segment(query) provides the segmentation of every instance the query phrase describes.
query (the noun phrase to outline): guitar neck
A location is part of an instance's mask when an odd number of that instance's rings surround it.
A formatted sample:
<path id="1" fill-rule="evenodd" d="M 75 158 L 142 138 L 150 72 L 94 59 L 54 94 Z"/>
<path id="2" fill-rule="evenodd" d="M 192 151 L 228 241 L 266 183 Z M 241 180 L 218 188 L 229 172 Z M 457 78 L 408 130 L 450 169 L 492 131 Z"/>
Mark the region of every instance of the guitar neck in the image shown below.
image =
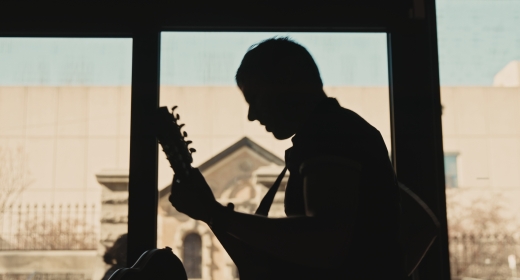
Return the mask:
<path id="1" fill-rule="evenodd" d="M 191 163 L 187 161 L 181 160 L 179 160 L 179 154 L 176 147 L 172 145 L 164 144 L 160 142 L 161 145 L 169 163 L 170 163 L 170 166 L 174 172 L 177 177 L 182 180 L 187 178 L 190 174 L 190 170 L 192 169 Z"/>
<path id="2" fill-rule="evenodd" d="M 189 145 L 193 142 L 185 139 L 188 136 L 186 131 L 180 131 L 184 124 L 177 124 L 180 117 L 177 113 L 175 116 L 173 112 L 177 106 L 172 108 L 172 112 L 169 112 L 167 107 L 159 107 L 156 113 L 156 136 L 168 160 L 178 179 L 184 179 L 190 175 L 192 159 L 192 153 L 196 151 L 194 148 L 189 148 Z"/>

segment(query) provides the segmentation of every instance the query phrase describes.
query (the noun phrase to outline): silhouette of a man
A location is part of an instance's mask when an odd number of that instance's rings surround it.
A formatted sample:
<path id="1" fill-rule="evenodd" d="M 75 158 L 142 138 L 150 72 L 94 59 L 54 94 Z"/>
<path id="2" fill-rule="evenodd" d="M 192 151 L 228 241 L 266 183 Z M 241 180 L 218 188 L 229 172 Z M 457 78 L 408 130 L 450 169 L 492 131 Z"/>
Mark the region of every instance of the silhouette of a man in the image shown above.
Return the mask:
<path id="1" fill-rule="evenodd" d="M 272 38 L 251 47 L 243 59 L 236 75 L 236 81 L 249 106 L 248 118 L 251 122 L 257 120 L 278 139 L 286 139 L 292 137 L 293 147 L 286 151 L 286 164 L 290 173 L 285 195 L 285 206 L 286 218 L 271 218 L 234 212 L 231 207 L 225 207 L 218 203 L 200 172 L 196 168 L 188 182 L 173 183 L 170 201 L 177 210 L 209 224 L 215 234 L 237 265 L 241 279 L 403 279 L 403 260 L 398 239 L 399 215 L 400 211 L 398 185 L 388 156 L 388 152 L 379 131 L 354 112 L 341 107 L 335 99 L 326 96 L 318 69 L 312 57 L 304 47 L 286 38 Z"/>

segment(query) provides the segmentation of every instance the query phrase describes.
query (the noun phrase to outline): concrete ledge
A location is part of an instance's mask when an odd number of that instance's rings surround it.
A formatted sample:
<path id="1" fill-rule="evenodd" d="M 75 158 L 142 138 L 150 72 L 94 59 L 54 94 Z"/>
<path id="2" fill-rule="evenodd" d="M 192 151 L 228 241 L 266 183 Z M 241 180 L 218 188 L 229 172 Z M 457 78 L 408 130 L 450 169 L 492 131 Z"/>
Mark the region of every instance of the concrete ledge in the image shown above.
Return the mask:
<path id="1" fill-rule="evenodd" d="M 74 251 L 61 251 L 44 250 L 40 251 L 0 251 L 0 273 L 31 273 L 35 272 L 44 273 L 75 273 L 89 275 L 97 274 L 106 269 L 106 265 L 102 262 L 102 257 L 96 250 Z"/>

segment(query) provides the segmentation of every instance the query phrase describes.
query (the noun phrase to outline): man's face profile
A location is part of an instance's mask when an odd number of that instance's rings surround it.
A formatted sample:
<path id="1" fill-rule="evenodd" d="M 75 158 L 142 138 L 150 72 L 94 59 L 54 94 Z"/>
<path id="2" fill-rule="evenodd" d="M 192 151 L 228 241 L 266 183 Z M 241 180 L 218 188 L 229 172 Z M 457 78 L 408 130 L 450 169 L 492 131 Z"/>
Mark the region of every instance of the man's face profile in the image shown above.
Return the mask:
<path id="1" fill-rule="evenodd" d="M 240 88 L 246 100 L 249 105 L 248 116 L 249 121 L 253 121 L 257 120 L 264 126 L 266 130 L 274 135 L 277 139 L 282 140 L 291 137 L 296 131 L 295 125 L 292 122 L 290 116 L 291 108 L 289 100 L 286 98 L 287 93 L 283 92 L 283 89 L 272 86 L 268 87 L 267 86 L 241 85 Z"/>
<path id="2" fill-rule="evenodd" d="M 258 120 L 263 126 L 279 140 L 287 139 L 294 135 L 307 119 L 310 113 L 321 99 L 326 98 L 318 68 L 309 52 L 302 46 L 286 38 L 271 38 L 251 47 L 244 57 L 237 71 L 236 81 L 246 100 L 249 105 L 248 120 L 253 121 Z"/>

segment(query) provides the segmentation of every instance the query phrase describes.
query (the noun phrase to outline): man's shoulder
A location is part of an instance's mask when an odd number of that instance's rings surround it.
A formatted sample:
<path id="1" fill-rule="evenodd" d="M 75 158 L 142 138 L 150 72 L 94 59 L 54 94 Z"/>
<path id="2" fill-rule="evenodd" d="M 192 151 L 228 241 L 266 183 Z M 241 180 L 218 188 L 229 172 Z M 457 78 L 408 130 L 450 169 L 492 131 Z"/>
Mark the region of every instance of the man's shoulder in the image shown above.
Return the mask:
<path id="1" fill-rule="evenodd" d="M 368 133 L 371 132 L 378 132 L 378 130 L 356 112 L 344 107 L 339 107 L 337 111 L 333 112 L 331 115 L 327 116 L 327 118 L 336 120 L 336 122 L 332 122 L 340 126 L 350 125 L 350 127 L 361 130 Z"/>
<path id="2" fill-rule="evenodd" d="M 382 137 L 378 130 L 371 125 L 354 111 L 339 106 L 339 104 L 327 111 L 323 111 L 315 115 L 313 119 L 292 139 L 294 151 L 292 157 L 303 160 L 321 155 L 333 155 L 348 158 L 360 162 L 364 162 L 367 155 L 374 155 L 380 153 L 387 154 L 385 145 Z M 375 158 L 371 156 L 368 158 Z"/>

